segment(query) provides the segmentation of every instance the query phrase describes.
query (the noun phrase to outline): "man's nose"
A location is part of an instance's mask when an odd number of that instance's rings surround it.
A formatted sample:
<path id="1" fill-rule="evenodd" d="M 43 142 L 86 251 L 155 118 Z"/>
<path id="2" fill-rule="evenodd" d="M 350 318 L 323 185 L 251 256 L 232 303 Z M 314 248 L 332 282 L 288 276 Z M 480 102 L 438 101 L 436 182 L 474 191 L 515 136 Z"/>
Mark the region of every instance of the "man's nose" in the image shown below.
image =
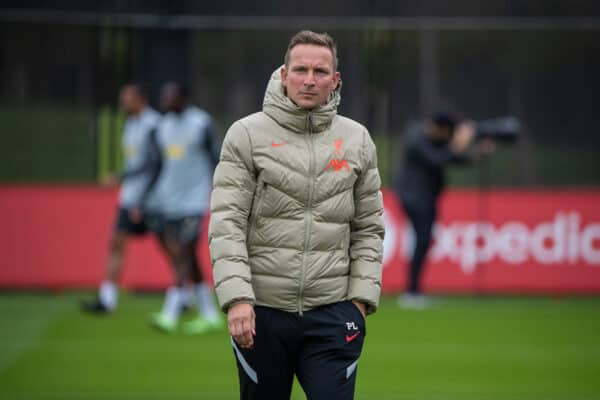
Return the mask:
<path id="1" fill-rule="evenodd" d="M 314 75 L 312 71 L 309 71 L 306 76 L 304 81 L 304 85 L 307 86 L 314 86 L 315 84 Z"/>

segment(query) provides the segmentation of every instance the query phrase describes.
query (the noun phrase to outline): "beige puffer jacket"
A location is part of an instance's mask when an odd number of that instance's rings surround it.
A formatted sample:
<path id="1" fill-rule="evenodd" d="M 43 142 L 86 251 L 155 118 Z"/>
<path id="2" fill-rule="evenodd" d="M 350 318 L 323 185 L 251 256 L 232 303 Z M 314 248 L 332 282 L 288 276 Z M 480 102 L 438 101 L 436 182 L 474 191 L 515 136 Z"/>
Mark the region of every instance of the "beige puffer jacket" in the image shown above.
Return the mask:
<path id="1" fill-rule="evenodd" d="M 267 88 L 262 112 L 250 115 L 234 123 L 226 134 L 219 163 L 214 176 L 209 233 L 210 252 L 213 264 L 216 293 L 223 311 L 236 302 L 247 302 L 291 312 L 301 312 L 323 305 L 345 300 L 356 300 L 366 303 L 368 314 L 376 310 L 380 295 L 384 228 L 382 218 L 383 209 L 375 147 L 365 127 L 349 119 L 336 114 L 340 98 L 339 87 L 327 104 L 311 111 L 299 108 L 284 94 L 278 69 L 273 74 Z"/>

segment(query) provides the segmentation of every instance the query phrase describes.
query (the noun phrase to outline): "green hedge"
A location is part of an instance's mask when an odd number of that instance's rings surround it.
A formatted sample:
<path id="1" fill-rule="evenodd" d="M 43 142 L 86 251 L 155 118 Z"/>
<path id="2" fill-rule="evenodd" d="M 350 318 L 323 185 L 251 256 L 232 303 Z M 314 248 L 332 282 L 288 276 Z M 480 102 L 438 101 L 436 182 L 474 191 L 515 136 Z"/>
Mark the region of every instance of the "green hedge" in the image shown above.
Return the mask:
<path id="1" fill-rule="evenodd" d="M 20 106 L 0 104 L 1 137 L 0 154 L 0 180 L 6 182 L 82 182 L 95 180 L 95 160 L 94 115 L 91 109 L 73 106 L 53 105 L 36 105 Z"/>

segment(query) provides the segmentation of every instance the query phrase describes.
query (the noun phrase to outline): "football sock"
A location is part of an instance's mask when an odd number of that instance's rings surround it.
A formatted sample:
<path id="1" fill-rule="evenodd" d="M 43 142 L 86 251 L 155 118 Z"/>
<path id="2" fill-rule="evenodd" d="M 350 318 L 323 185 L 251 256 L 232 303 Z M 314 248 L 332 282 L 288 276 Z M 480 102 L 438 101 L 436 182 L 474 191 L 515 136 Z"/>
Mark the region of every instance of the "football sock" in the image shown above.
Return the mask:
<path id="1" fill-rule="evenodd" d="M 167 289 L 165 299 L 162 310 L 162 314 L 166 317 L 176 322 L 180 313 L 183 302 L 183 290 L 178 287 L 171 287 Z"/>
<path id="2" fill-rule="evenodd" d="M 103 281 L 99 289 L 99 300 L 107 309 L 113 310 L 116 308 L 118 300 L 118 291 L 117 287 L 114 282 L 108 281 Z"/>
<path id="3" fill-rule="evenodd" d="M 182 290 L 183 295 L 182 304 L 187 307 L 193 307 L 193 306 L 195 302 L 195 292 L 193 286 L 186 285 Z"/>
<path id="4" fill-rule="evenodd" d="M 213 294 L 211 288 L 207 284 L 203 283 L 199 283 L 196 287 L 198 303 L 198 308 L 200 312 L 206 319 L 210 320 L 214 320 L 218 318 L 219 314 L 214 301 Z"/>

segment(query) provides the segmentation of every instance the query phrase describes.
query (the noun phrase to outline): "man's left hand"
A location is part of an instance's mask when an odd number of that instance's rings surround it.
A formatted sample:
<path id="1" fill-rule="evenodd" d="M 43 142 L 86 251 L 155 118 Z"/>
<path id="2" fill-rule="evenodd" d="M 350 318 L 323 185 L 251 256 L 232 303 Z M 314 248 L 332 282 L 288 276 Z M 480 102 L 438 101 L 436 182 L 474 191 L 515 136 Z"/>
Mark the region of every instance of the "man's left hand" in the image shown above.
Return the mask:
<path id="1" fill-rule="evenodd" d="M 364 318 L 366 319 L 366 305 L 363 303 L 358 301 L 352 300 L 353 304 L 358 308 Z"/>

